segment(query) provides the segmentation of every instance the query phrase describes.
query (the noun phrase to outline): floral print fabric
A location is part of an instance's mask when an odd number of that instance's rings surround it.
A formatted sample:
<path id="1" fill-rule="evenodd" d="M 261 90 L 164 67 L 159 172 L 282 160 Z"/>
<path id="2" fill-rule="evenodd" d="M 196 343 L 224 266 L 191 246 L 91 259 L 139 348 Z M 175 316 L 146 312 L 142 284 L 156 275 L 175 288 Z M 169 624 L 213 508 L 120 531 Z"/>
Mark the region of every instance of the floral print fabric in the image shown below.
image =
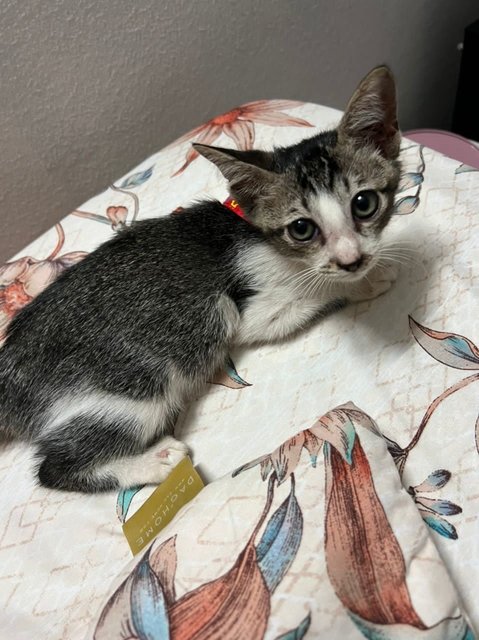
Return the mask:
<path id="1" fill-rule="evenodd" d="M 309 429 L 294 436 L 270 454 L 236 470 L 232 475 L 210 485 L 159 536 L 109 598 L 91 634 L 97 640 L 114 638 L 183 639 L 203 638 L 211 640 L 302 638 L 425 638 L 460 640 L 473 637 L 447 571 L 410 496 L 404 492 L 387 444 L 370 417 L 349 402 L 318 419 Z M 202 532 L 208 528 L 224 532 L 220 543 L 208 549 L 202 545 Z M 258 504 L 244 514 L 243 500 L 249 502 L 254 495 Z M 198 579 L 198 568 L 209 578 Z"/>
<path id="2" fill-rule="evenodd" d="M 120 631 L 139 638 L 155 638 L 159 628 L 172 637 L 192 637 L 189 621 L 196 620 L 198 638 L 219 629 L 251 629 L 234 606 L 256 618 L 255 637 L 280 638 L 322 637 L 421 638 L 470 638 L 479 628 L 479 615 L 474 586 L 479 580 L 478 492 L 479 470 L 477 403 L 479 323 L 477 312 L 478 270 L 477 260 L 479 173 L 405 139 L 402 146 L 403 178 L 388 233 L 397 245 L 390 257 L 403 261 L 399 280 L 391 291 L 375 301 L 353 305 L 286 343 L 233 352 L 231 361 L 181 417 L 176 433 L 191 446 L 194 462 L 210 485 L 172 522 L 142 560 L 127 565 L 130 554 L 119 523 L 145 500 L 151 488 L 94 497 L 48 491 L 34 485 L 31 449 L 15 442 L 1 447 L 0 626 L 4 635 L 18 639 L 37 637 L 77 639 L 102 633 L 121 614 Z M 192 155 L 189 142 L 207 136 L 220 146 L 261 147 L 289 144 L 335 124 L 341 114 L 325 107 L 286 101 L 259 101 L 215 118 L 149 159 L 89 201 L 0 268 L 0 340 L 12 316 L 59 273 L 133 220 L 167 214 L 201 197 L 227 197 L 224 181 L 212 165 Z M 223 593 L 220 609 L 209 607 L 198 617 L 205 593 Z M 119 590 L 124 579 L 127 584 L 112 606 L 110 585 Z M 254 592 L 259 613 L 241 585 L 248 583 Z"/>

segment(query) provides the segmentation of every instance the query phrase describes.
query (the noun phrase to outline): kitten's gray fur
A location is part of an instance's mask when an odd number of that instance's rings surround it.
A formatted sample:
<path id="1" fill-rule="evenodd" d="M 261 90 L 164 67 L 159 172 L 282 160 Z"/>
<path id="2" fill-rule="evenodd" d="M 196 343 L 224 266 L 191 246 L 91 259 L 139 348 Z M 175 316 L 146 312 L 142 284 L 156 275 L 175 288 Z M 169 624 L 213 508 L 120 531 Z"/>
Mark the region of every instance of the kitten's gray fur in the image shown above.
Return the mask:
<path id="1" fill-rule="evenodd" d="M 63 274 L 14 318 L 0 354 L 0 422 L 11 436 L 31 440 L 37 449 L 40 482 L 47 487 L 92 492 L 162 481 L 186 453 L 186 447 L 170 435 L 179 411 L 225 362 L 232 345 L 278 340 L 303 327 L 339 299 L 369 299 L 388 289 L 394 277 L 377 266 L 382 229 L 388 222 L 399 175 L 398 157 L 400 136 L 397 125 L 394 79 L 386 67 L 378 67 L 363 80 L 352 99 L 338 128 L 289 147 L 269 152 L 228 150 L 196 145 L 199 152 L 219 167 L 252 224 L 240 219 L 218 202 L 208 201 L 190 207 L 180 214 L 133 224 Z M 379 211 L 369 220 L 360 222 L 351 215 L 351 197 L 367 188 L 379 193 Z M 312 242 L 295 242 L 285 227 L 298 218 L 312 220 L 321 232 Z"/>

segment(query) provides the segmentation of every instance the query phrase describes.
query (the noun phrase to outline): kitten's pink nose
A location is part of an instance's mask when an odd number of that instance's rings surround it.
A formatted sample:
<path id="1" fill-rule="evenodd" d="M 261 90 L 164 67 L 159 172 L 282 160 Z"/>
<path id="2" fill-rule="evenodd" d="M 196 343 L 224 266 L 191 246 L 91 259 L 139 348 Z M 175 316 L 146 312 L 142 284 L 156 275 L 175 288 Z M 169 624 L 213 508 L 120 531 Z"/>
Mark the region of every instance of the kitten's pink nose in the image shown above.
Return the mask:
<path id="1" fill-rule="evenodd" d="M 339 267 L 348 271 L 356 271 L 361 265 L 363 261 L 363 256 L 359 243 L 352 233 L 343 232 L 341 235 L 331 234 L 329 239 L 330 253 L 332 262 L 337 264 Z"/>
<path id="2" fill-rule="evenodd" d="M 363 265 L 364 261 L 364 257 L 360 256 L 357 260 L 347 263 L 342 263 L 344 262 L 337 261 L 338 266 L 341 268 L 346 270 L 350 272 L 354 272 L 356 271 Z"/>

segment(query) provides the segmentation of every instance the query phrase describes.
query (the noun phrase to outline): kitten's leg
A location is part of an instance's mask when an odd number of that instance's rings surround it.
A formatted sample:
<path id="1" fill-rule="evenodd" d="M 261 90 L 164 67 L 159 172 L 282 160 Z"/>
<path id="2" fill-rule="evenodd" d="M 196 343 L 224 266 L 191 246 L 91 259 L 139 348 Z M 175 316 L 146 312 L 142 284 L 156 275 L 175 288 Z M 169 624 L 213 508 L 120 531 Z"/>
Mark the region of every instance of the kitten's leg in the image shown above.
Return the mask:
<path id="1" fill-rule="evenodd" d="M 388 291 L 397 279 L 399 269 L 394 265 L 375 267 L 360 281 L 352 285 L 347 295 L 348 300 L 354 302 L 364 301 L 373 299 L 383 294 Z"/>
<path id="2" fill-rule="evenodd" d="M 71 491 L 81 491 L 91 493 L 114 490 L 141 484 L 157 484 L 164 481 L 174 467 L 187 453 L 187 446 L 170 436 L 165 437 L 149 448 L 137 437 L 138 425 L 127 419 L 121 421 L 117 416 L 114 420 L 105 416 L 91 414 L 76 416 L 50 433 L 46 432 L 37 442 L 39 462 L 38 476 L 41 484 L 46 487 Z"/>
<path id="3" fill-rule="evenodd" d="M 66 490 L 91 492 L 106 491 L 135 485 L 162 482 L 173 468 L 187 453 L 187 447 L 171 437 L 165 437 L 165 429 L 171 432 L 176 414 L 226 360 L 230 341 L 236 329 L 239 318 L 237 307 L 226 295 L 210 301 L 209 306 L 199 308 L 203 316 L 196 329 L 192 327 L 183 337 L 181 348 L 172 348 L 168 370 L 163 372 L 166 381 L 160 396 L 141 401 L 124 395 L 95 391 L 83 397 L 60 398 L 50 412 L 45 426 L 36 441 L 40 463 L 38 473 L 40 481 L 44 486 Z"/>
<path id="4" fill-rule="evenodd" d="M 164 481 L 179 462 L 188 455 L 188 449 L 185 444 L 171 436 L 166 436 L 157 443 L 148 448 L 145 452 L 137 456 L 124 457 L 106 464 L 96 470 L 100 478 L 105 475 L 115 477 L 118 482 L 120 488 L 128 488 L 136 485 L 151 484 L 158 484 Z"/>

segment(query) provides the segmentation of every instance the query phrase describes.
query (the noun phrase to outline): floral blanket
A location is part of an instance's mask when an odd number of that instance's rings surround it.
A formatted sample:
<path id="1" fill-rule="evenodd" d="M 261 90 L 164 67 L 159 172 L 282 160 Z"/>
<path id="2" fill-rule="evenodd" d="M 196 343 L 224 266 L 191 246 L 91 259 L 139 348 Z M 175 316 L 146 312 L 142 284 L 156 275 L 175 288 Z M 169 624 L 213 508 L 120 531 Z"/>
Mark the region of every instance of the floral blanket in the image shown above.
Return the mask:
<path id="1" fill-rule="evenodd" d="M 315 638 L 470 639 L 474 637 L 459 604 L 460 600 L 446 568 L 410 495 L 403 489 L 387 444 L 375 423 L 351 402 L 336 408 L 269 454 L 237 469 L 232 475 L 212 484 L 159 536 L 110 596 L 90 636 L 98 640 L 114 638 L 171 639 L 282 639 Z M 447 481 L 447 473 L 443 470 L 434 472 L 412 495 L 433 491 Z M 204 548 L 204 536 L 215 531 L 217 543 Z"/>
<path id="2" fill-rule="evenodd" d="M 208 485 L 160 535 L 150 548 L 133 562 L 120 523 L 143 502 L 152 488 L 95 497 L 47 491 L 34 485 L 30 448 L 15 442 L 1 446 L 0 625 L 4 637 L 23 638 L 196 638 L 434 638 L 469 639 L 479 632 L 479 614 L 474 585 L 479 582 L 479 432 L 477 390 L 479 375 L 478 265 L 479 173 L 405 139 L 402 152 L 403 177 L 389 234 L 409 247 L 397 285 L 381 298 L 344 309 L 288 343 L 234 352 L 230 363 L 180 419 L 177 434 L 190 445 L 194 461 Z M 338 122 L 339 112 L 315 105 L 279 100 L 253 102 L 205 123 L 148 160 L 67 217 L 0 270 L 0 337 L 13 315 L 60 272 L 83 257 L 118 228 L 136 219 L 165 214 L 203 196 L 226 198 L 225 183 L 213 167 L 189 149 L 191 139 L 245 148 L 289 144 Z"/>

